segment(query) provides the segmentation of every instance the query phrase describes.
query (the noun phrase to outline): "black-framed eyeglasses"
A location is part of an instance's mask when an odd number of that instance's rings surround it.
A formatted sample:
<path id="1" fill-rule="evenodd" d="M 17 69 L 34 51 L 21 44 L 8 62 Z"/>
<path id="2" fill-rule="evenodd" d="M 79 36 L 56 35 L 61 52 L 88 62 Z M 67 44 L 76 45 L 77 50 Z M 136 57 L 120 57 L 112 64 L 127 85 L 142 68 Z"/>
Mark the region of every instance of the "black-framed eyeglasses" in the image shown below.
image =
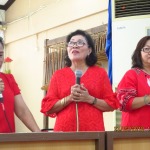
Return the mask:
<path id="1" fill-rule="evenodd" d="M 147 47 L 143 47 L 142 50 L 143 52 L 148 53 L 150 52 L 150 46 L 149 48 Z"/>
<path id="2" fill-rule="evenodd" d="M 67 46 L 69 47 L 73 47 L 75 45 L 79 47 L 81 47 L 85 45 L 86 43 L 82 41 L 79 41 L 75 42 L 71 41 L 69 42 L 68 42 Z"/>

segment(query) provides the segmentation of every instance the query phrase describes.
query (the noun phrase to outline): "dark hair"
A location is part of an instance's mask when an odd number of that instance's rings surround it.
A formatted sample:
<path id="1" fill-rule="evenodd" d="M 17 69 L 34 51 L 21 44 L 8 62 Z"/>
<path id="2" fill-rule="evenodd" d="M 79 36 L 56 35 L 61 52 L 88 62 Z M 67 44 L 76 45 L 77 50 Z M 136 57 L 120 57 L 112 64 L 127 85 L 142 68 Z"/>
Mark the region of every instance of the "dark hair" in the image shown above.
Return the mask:
<path id="1" fill-rule="evenodd" d="M 4 42 L 2 37 L 0 37 L 0 42 L 4 49 Z"/>
<path id="2" fill-rule="evenodd" d="M 146 36 L 141 39 L 140 40 L 137 44 L 136 48 L 133 53 L 132 58 L 132 68 L 133 68 L 137 67 L 142 69 L 143 68 L 143 64 L 141 56 L 141 51 L 142 49 L 145 45 L 148 40 L 150 40 L 150 36 Z"/>
<path id="3" fill-rule="evenodd" d="M 91 48 L 92 51 L 91 51 L 90 55 L 86 57 L 86 63 L 88 66 L 92 66 L 96 64 L 97 60 L 97 56 L 96 55 L 94 42 L 92 38 L 86 31 L 81 30 L 77 30 L 73 32 L 68 35 L 66 39 L 66 43 L 68 43 L 72 37 L 78 35 L 82 35 L 86 40 L 88 44 L 89 48 Z M 65 66 L 66 66 L 70 67 L 71 65 L 71 60 L 69 59 L 67 51 L 66 50 L 65 61 Z"/>

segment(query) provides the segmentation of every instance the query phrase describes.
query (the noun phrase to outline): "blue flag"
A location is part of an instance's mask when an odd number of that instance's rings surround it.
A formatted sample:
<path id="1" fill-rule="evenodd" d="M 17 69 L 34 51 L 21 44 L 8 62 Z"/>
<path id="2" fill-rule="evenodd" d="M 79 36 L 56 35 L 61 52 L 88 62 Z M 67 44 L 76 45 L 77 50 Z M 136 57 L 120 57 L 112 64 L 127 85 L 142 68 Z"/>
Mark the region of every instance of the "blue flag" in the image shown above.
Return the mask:
<path id="1" fill-rule="evenodd" d="M 105 46 L 106 53 L 108 60 L 108 75 L 111 83 L 111 85 L 113 81 L 112 80 L 112 20 L 111 5 L 111 0 L 109 0 L 108 9 L 108 24 L 107 31 L 106 44 L 106 48 Z"/>

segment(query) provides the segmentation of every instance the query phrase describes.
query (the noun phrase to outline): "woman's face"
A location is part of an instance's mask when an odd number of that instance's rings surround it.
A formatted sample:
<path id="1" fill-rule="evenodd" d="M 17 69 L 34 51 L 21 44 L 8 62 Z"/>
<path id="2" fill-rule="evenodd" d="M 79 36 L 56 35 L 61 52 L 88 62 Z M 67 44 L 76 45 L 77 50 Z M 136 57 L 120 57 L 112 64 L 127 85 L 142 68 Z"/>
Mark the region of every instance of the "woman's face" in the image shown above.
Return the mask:
<path id="1" fill-rule="evenodd" d="M 75 61 L 81 62 L 84 61 L 84 63 L 86 58 L 89 54 L 90 56 L 91 50 L 91 48 L 89 48 L 88 44 L 85 38 L 86 37 L 84 37 L 81 35 L 75 35 L 77 36 L 73 36 L 68 43 L 67 50 L 69 58 L 72 62 Z"/>
<path id="2" fill-rule="evenodd" d="M 2 44 L 0 42 L 0 67 L 1 69 L 4 59 L 4 53 Z"/>

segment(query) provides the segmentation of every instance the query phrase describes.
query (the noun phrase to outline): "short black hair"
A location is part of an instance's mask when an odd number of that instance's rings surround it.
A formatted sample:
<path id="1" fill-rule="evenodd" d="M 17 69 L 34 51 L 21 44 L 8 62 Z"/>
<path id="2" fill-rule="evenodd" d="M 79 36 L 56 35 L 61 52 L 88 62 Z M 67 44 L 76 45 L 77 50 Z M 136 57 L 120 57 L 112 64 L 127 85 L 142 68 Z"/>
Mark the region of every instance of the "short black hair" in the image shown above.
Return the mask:
<path id="1" fill-rule="evenodd" d="M 90 34 L 89 34 L 85 31 L 81 30 L 77 30 L 69 34 L 66 38 L 66 43 L 68 43 L 72 37 L 78 35 L 83 35 L 81 36 L 85 37 L 86 40 L 88 44 L 89 48 L 91 48 L 92 51 L 89 56 L 86 57 L 86 63 L 88 66 L 92 66 L 96 64 L 97 60 L 97 56 L 96 55 L 94 42 Z M 69 59 L 67 51 L 66 50 L 65 61 L 65 66 L 66 66 L 70 67 L 71 65 L 71 60 Z"/>
<path id="2" fill-rule="evenodd" d="M 143 64 L 141 56 L 141 51 L 142 49 L 145 45 L 148 40 L 150 40 L 150 36 L 143 36 L 145 37 L 141 38 L 137 44 L 136 48 L 133 53 L 132 58 L 132 68 L 137 68 L 135 67 L 143 69 Z"/>

